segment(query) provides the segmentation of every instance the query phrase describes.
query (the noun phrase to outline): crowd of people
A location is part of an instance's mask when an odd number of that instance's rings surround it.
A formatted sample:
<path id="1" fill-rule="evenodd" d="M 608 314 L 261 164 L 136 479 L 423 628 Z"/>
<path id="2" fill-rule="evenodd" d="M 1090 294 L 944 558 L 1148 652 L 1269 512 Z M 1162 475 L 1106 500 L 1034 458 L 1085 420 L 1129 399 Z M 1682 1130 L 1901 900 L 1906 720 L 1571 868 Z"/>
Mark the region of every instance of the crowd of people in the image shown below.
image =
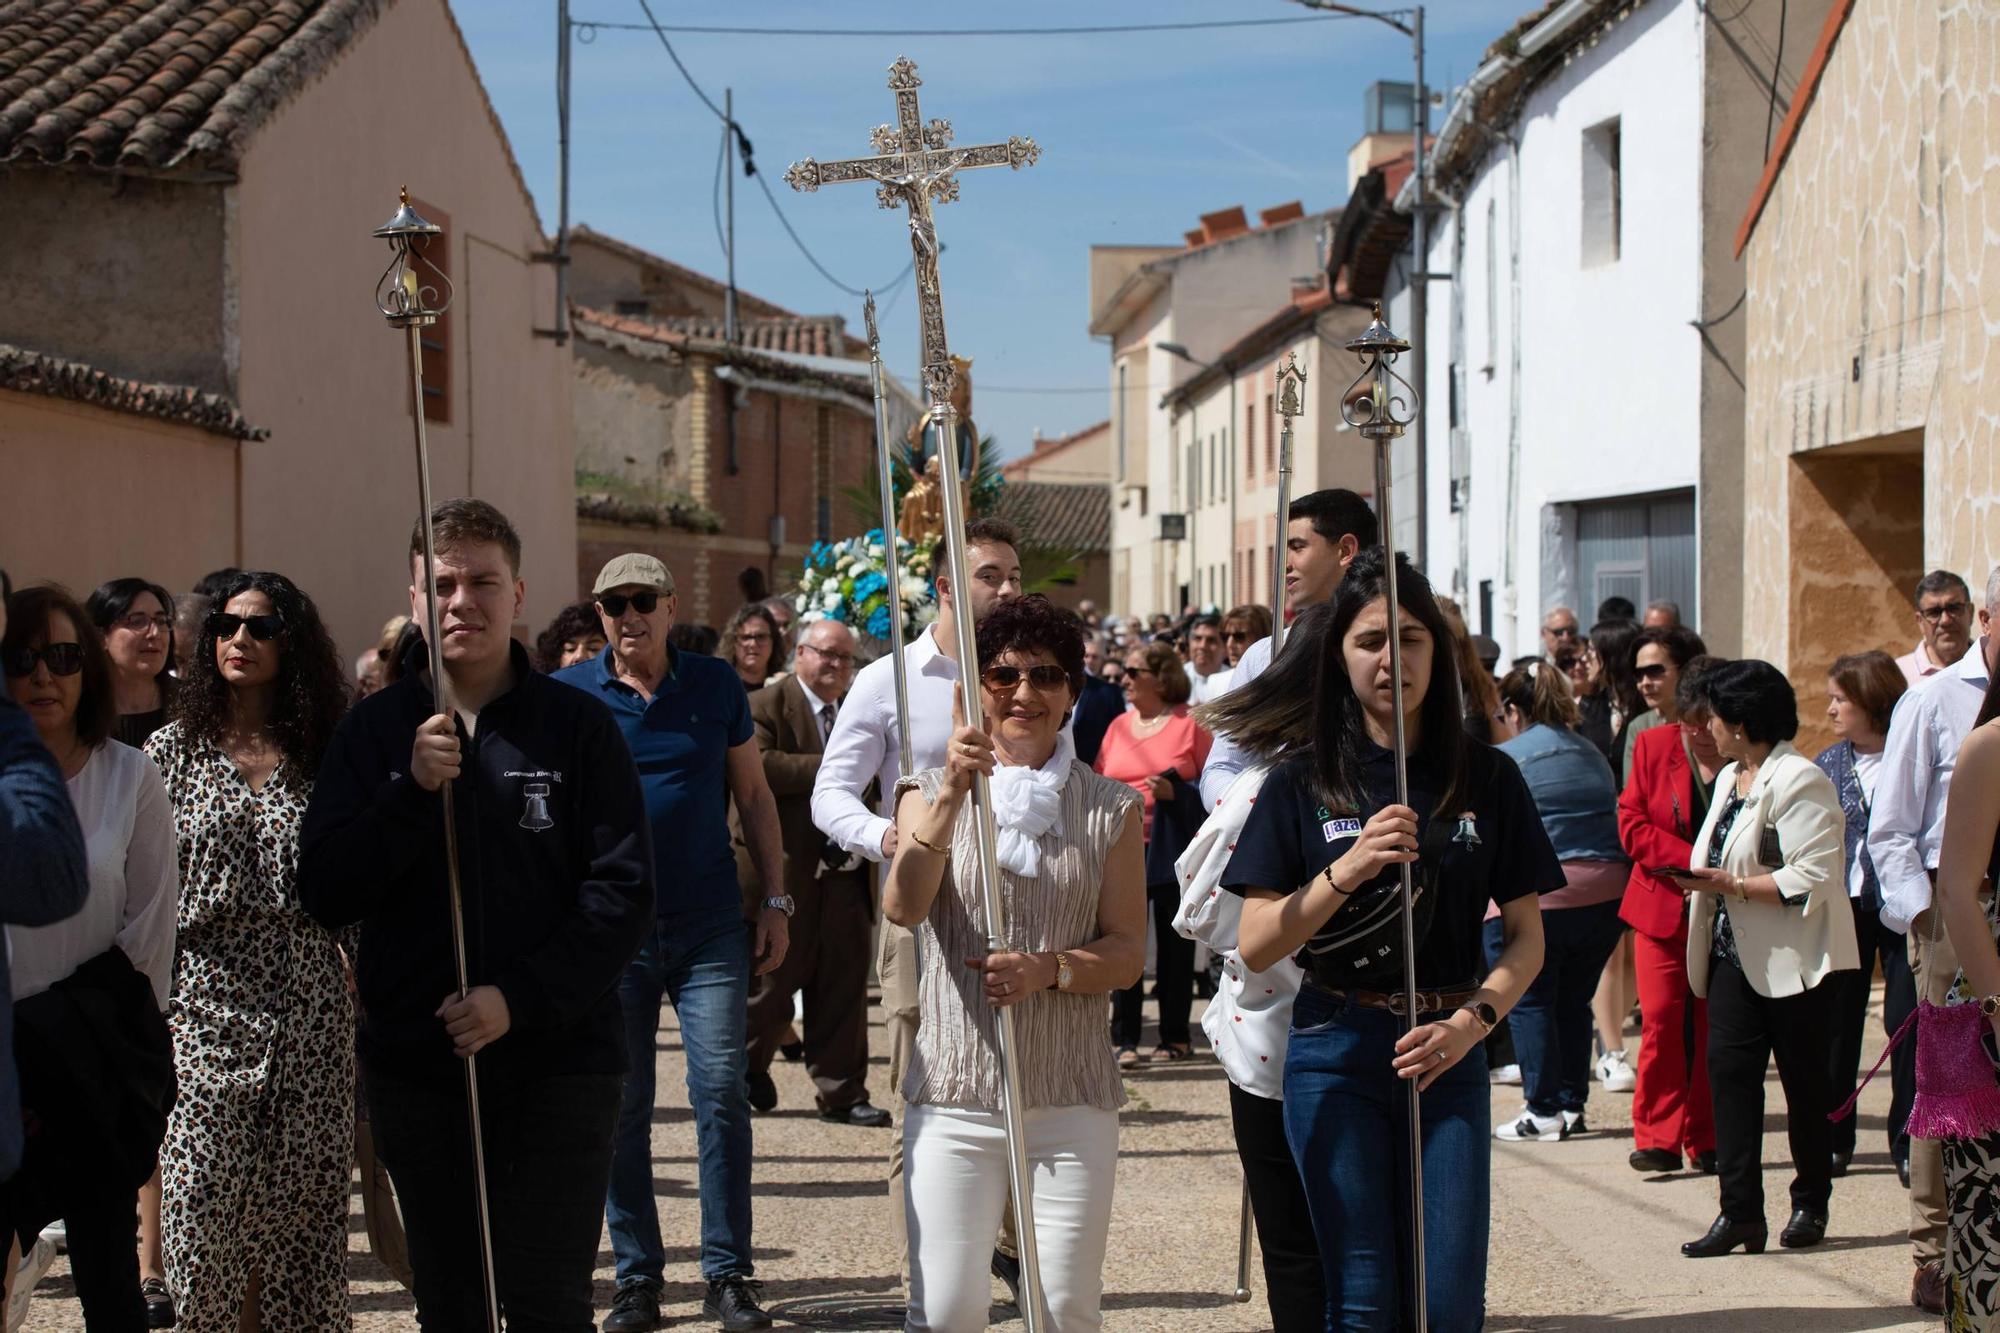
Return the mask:
<path id="1" fill-rule="evenodd" d="M 1509 662 L 1404 560 L 1392 573 L 1367 502 L 1335 489 L 1292 502 L 1281 640 L 1264 605 L 1125 619 L 1023 592 L 1018 532 L 994 518 L 967 526 L 965 589 L 939 578 L 936 619 L 900 650 L 906 691 L 845 624 L 760 597 L 713 629 L 682 619 L 672 570 L 643 552 L 615 557 L 527 648 L 513 636 L 524 603 L 519 536 L 490 504 L 453 499 L 433 511 L 442 682 L 432 680 L 420 531 L 411 535 L 409 606 L 350 667 L 305 591 L 279 573 L 221 569 L 179 597 L 143 577 L 115 577 L 82 601 L 51 584 L 7 590 L 0 636 L 0 919 L 8 923 L 0 1019 L 0 1206 L 10 1228 L 8 1330 L 62 1242 L 89 1329 L 344 1329 L 350 1183 L 357 1166 L 370 1248 L 411 1292 L 427 1330 L 487 1326 L 464 1059 L 477 1054 L 494 1280 L 510 1329 L 590 1329 L 596 1246 L 608 1226 L 617 1280 L 606 1333 L 660 1328 L 667 1261 L 651 1174 L 660 1007 L 677 1009 L 695 1120 L 705 1314 L 726 1330 L 768 1327 L 752 1255 L 753 1122 L 779 1105 L 774 1061 L 801 1061 L 828 1132 L 877 1131 L 914 1330 L 983 1328 L 992 1276 L 1020 1291 L 996 1012 L 1013 1009 L 1042 1294 L 1056 1329 L 1098 1328 L 1126 1074 L 1198 1057 L 1192 1008 L 1222 1069 L 1277 1330 L 1398 1327 L 1415 1296 L 1404 1228 L 1422 1207 L 1432 1327 L 1475 1330 L 1483 1320 L 1492 1155 L 1587 1135 L 1592 1093 L 1631 1093 L 1634 1171 L 1715 1175 L 1719 1212 L 1689 1258 L 1767 1247 L 1761 1154 L 1767 1067 L 1777 1062 L 1793 1175 L 1781 1247 L 1820 1245 L 1858 1145 L 1852 1110 L 1877 969 L 1890 1036 L 1925 1002 L 1979 1020 L 1955 1056 L 1937 1027 L 1892 1044 L 1886 1150 L 1910 1192 L 1914 1303 L 1967 1329 L 2000 1328 L 1999 924 L 1991 884 L 2000 859 L 2000 569 L 1983 592 L 1940 570 L 1913 590 L 1920 643 L 1904 657 L 1863 650 L 1826 664 L 1828 748 L 1804 756 L 1796 688 L 1767 662 L 1717 658 L 1671 602 L 1548 611 L 1538 653 Z M 989 949 L 969 791 L 990 787 L 1006 947 Z M 868 1086 L 871 970 L 890 1044 L 887 1088 Z M 1405 1086 L 1420 1088 L 1424 1193 L 1409 1189 Z M 1492 1116 L 1493 1085 L 1520 1085 L 1519 1113 Z M 1417 904 L 1404 957 L 1401 881 L 1408 868 Z M 977 662 L 958 662 L 958 617 L 971 617 Z"/>

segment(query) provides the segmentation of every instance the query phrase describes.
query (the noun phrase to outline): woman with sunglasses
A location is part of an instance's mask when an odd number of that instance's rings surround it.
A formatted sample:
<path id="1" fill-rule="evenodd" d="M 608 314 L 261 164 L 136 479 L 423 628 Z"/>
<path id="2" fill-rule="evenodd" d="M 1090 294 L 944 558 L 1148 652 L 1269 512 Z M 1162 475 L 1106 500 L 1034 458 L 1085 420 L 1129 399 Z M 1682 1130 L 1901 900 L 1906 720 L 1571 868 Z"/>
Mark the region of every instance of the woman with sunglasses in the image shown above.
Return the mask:
<path id="1" fill-rule="evenodd" d="M 176 702 L 176 718 L 148 742 L 174 806 L 181 862 L 180 956 L 169 1011 L 180 1088 L 162 1153 L 165 1253 L 183 1331 L 348 1329 L 345 1260 L 353 1130 L 354 1009 L 336 939 L 305 912 L 298 891 L 299 832 L 315 773 L 348 700 L 344 669 L 312 601 L 282 574 L 243 571 L 218 594 Z"/>
<path id="2" fill-rule="evenodd" d="M 46 586 L 25 589 L 11 597 L 0 652 L 9 695 L 26 711 L 65 777 L 85 839 L 91 890 L 80 913 L 42 928 L 10 927 L 11 997 L 16 1004 L 55 985 L 114 946 L 149 980 L 155 1002 L 164 1008 L 174 954 L 178 874 L 172 816 L 158 768 L 145 754 L 111 737 L 118 719 L 115 668 L 87 612 L 60 589 Z M 140 1256 L 132 1241 L 137 1198 L 127 1194 L 108 1206 L 99 1202 L 64 1207 L 72 1271 L 87 1326 L 94 1330 L 146 1327 L 148 1306 L 142 1302 Z M 9 1208 L 13 1228 L 33 1232 L 54 1218 L 24 1216 Z M 61 1165 L 41 1165 L 42 1172 L 71 1174 Z"/>
<path id="3" fill-rule="evenodd" d="M 1154 1061 L 1180 1061 L 1191 1057 L 1190 1024 L 1195 944 L 1171 927 L 1181 897 L 1175 863 L 1203 822 L 1205 811 L 1196 784 L 1214 739 L 1189 713 L 1191 683 L 1172 644 L 1158 641 L 1128 651 L 1124 659 L 1123 691 L 1129 707 L 1111 722 L 1095 760 L 1096 772 L 1132 787 L 1143 801 L 1146 891 L 1154 917 L 1157 952 L 1156 978 L 1159 1001 L 1159 1043 L 1151 1057 Z M 1142 1026 L 1144 976 L 1114 996 L 1112 1034 L 1120 1068 L 1136 1067 Z"/>
<path id="4" fill-rule="evenodd" d="M 124 577 L 102 584 L 89 596 L 84 609 L 102 637 L 112 665 L 112 679 L 117 708 L 116 739 L 129 746 L 139 747 L 166 722 L 177 681 L 172 673 L 175 666 L 174 601 L 162 586 L 136 577 Z"/>
<path id="5" fill-rule="evenodd" d="M 782 668 L 779 651 L 780 633 L 775 619 L 763 605 L 752 603 L 739 608 L 725 625 L 721 635 L 722 652 L 736 669 L 747 692 L 764 687 Z"/>
<path id="6" fill-rule="evenodd" d="M 1224 615 L 1222 624 L 1225 663 L 1234 669 L 1246 650 L 1253 644 L 1270 635 L 1271 621 L 1269 608 L 1261 605 L 1245 604 L 1233 608 Z"/>
<path id="7" fill-rule="evenodd" d="M 1087 1333 L 1101 1326 L 1102 1271 L 1112 1203 L 1122 1085 L 1102 1029 L 1104 998 L 1140 976 L 1145 944 L 1141 804 L 1130 789 L 1078 763 L 1064 726 L 1083 676 L 1082 638 L 1073 619 L 1039 595 L 998 603 L 978 625 L 978 663 L 986 730 L 957 724 L 943 766 L 903 778 L 896 786 L 898 844 L 883 892 L 886 917 L 919 933 L 921 1024 L 905 1080 L 905 1205 L 911 1252 L 909 1327 L 957 1332 L 986 1327 L 993 1234 L 1008 1200 L 1008 1152 L 1001 1115 L 996 1008 L 1015 1006 L 1040 1273 L 1051 1324 L 1065 1333 Z M 1009 949 L 987 954 L 976 872 L 976 830 L 964 800 L 980 772 L 990 777 Z"/>

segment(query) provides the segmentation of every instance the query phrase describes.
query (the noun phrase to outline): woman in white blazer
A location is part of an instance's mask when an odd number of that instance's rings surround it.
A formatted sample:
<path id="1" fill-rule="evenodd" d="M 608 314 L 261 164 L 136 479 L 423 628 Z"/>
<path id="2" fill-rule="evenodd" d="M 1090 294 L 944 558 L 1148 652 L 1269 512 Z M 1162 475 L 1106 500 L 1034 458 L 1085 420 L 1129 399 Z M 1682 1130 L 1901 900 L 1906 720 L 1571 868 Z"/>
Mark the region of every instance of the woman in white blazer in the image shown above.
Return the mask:
<path id="1" fill-rule="evenodd" d="M 1782 673 L 1762 660 L 1720 663 L 1702 675 L 1696 692 L 1701 706 L 1683 720 L 1707 726 L 1727 760 L 1686 869 L 1673 876 L 1689 893 L 1688 971 L 1691 989 L 1709 1002 L 1708 1068 L 1715 1114 L 1720 1214 L 1704 1236 L 1681 1247 L 1689 1258 L 1763 1250 L 1767 1236 L 1760 1162 L 1766 1069 L 1775 1055 L 1787 1106 L 1787 1131 L 1795 1168 L 1791 1216 L 1779 1239 L 1787 1249 L 1817 1245 L 1825 1236 L 1832 1177 L 1831 1096 L 1825 1059 L 1840 994 L 1827 978 L 1859 967 L 1855 928 L 1844 886 L 1843 815 L 1835 788 L 1822 771 L 1789 743 L 1798 730 L 1796 695 Z"/>

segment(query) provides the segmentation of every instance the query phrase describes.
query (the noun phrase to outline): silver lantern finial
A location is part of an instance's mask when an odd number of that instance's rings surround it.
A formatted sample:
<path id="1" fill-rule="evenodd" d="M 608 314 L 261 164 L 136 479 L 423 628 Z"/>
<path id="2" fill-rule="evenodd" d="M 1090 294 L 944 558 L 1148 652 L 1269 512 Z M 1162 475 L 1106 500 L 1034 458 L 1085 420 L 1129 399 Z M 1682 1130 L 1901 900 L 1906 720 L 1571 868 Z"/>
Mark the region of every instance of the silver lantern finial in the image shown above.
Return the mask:
<path id="1" fill-rule="evenodd" d="M 1366 438 L 1377 441 L 1400 437 L 1415 419 L 1422 403 L 1418 392 L 1390 367 L 1412 345 L 1391 330 L 1383 320 L 1379 302 L 1375 304 L 1372 323 L 1359 335 L 1344 345 L 1363 362 L 1363 369 L 1342 400 L 1342 419 Z"/>
<path id="2" fill-rule="evenodd" d="M 377 308 L 395 328 L 430 327 L 449 307 L 455 294 L 450 280 L 425 253 L 444 229 L 422 217 L 412 206 L 406 185 L 401 191 L 399 208 L 389 221 L 373 231 L 372 236 L 388 240 L 395 257 L 378 282 L 376 292 Z"/>

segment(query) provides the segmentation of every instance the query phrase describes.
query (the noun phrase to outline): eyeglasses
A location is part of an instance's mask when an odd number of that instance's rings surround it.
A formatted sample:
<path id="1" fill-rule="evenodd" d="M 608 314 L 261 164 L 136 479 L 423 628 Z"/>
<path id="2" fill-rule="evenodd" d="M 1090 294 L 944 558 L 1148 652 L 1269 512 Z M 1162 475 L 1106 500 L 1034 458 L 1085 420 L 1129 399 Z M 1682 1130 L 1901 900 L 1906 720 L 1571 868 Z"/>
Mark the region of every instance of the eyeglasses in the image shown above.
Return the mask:
<path id="1" fill-rule="evenodd" d="M 53 676 L 64 677 L 77 674 L 82 668 L 84 659 L 82 645 L 72 642 L 49 644 L 40 649 L 23 647 L 5 656 L 4 672 L 8 677 L 21 678 L 33 675 L 37 662 L 45 663 Z"/>
<path id="2" fill-rule="evenodd" d="M 1666 664 L 1650 664 L 1648 665 L 1635 667 L 1634 674 L 1640 679 L 1652 681 L 1659 681 L 1664 680 L 1670 669 Z"/>
<path id="3" fill-rule="evenodd" d="M 1039 664 L 1025 669 L 1010 665 L 992 665 L 982 670 L 981 679 L 987 689 L 997 692 L 1006 692 L 1016 690 L 1024 674 L 1033 688 L 1040 692 L 1051 693 L 1068 686 L 1069 677 L 1063 666 L 1051 664 Z"/>
<path id="4" fill-rule="evenodd" d="M 660 593 L 648 590 L 628 595 L 612 593 L 600 596 L 597 600 L 597 605 L 607 615 L 616 620 L 624 615 L 628 605 L 642 615 L 651 615 L 658 606 Z"/>
<path id="5" fill-rule="evenodd" d="M 746 645 L 771 642 L 771 635 L 760 631 L 753 632 L 742 632 L 737 635 L 737 643 Z"/>
<path id="6" fill-rule="evenodd" d="M 850 664 L 854 659 L 853 654 L 828 651 L 811 644 L 799 645 L 800 651 L 809 651 L 826 660 L 841 665 Z"/>
<path id="7" fill-rule="evenodd" d="M 165 614 L 151 614 L 140 612 L 132 612 L 116 619 L 112 627 L 138 634 L 143 634 L 150 628 L 163 633 L 170 633 L 174 623 L 172 617 Z"/>
<path id="8" fill-rule="evenodd" d="M 277 636 L 284 623 L 278 614 L 269 614 L 246 617 L 226 612 L 215 612 L 207 618 L 206 627 L 210 636 L 217 640 L 226 640 L 235 638 L 240 629 L 247 627 L 252 638 L 259 642 L 266 642 Z"/>
<path id="9" fill-rule="evenodd" d="M 1246 640 L 1250 638 L 1250 634 L 1246 631 L 1238 630 L 1232 630 L 1230 631 L 1225 631 L 1222 636 L 1224 640 L 1228 641 L 1235 640 Z"/>
<path id="10" fill-rule="evenodd" d="M 1941 605 L 1919 608 L 1919 616 L 1928 623 L 1936 624 L 1947 618 L 1956 620 L 1965 617 L 1972 609 L 1969 603 L 1962 601 L 1953 601 Z"/>
<path id="11" fill-rule="evenodd" d="M 1545 626 L 1543 631 L 1552 637 L 1574 639 L 1579 637 L 1578 627 L 1574 625 L 1553 627 Z"/>
<path id="12" fill-rule="evenodd" d="M 1124 667 L 1124 672 L 1127 677 L 1150 676 L 1156 675 L 1159 673 L 1147 668 L 1140 668 Z"/>

